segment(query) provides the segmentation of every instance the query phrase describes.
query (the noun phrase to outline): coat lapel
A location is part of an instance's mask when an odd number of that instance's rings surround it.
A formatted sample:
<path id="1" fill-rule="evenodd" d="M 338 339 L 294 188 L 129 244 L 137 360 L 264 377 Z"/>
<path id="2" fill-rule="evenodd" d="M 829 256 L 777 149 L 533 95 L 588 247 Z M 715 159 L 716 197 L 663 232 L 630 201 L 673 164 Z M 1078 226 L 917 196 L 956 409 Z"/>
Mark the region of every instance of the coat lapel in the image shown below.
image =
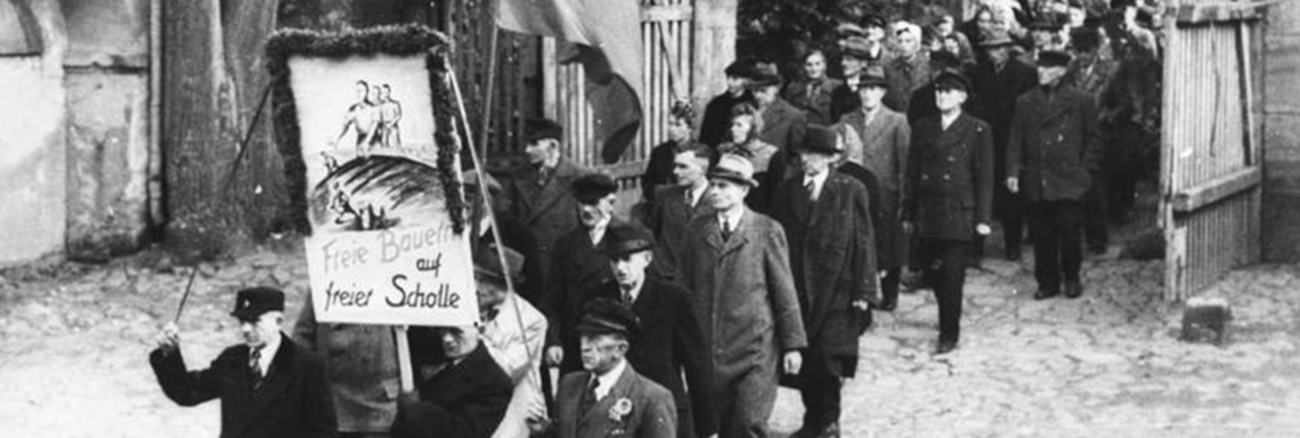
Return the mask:
<path id="1" fill-rule="evenodd" d="M 294 350 L 295 345 L 287 337 L 281 334 L 281 343 L 261 385 L 257 389 L 252 388 L 251 371 L 247 367 L 241 375 L 242 384 L 247 386 L 252 397 L 251 415 L 246 418 L 246 422 L 238 427 L 239 432 L 233 436 L 240 436 L 244 430 L 256 423 L 263 414 L 271 411 L 269 406 L 283 397 L 289 386 L 297 381 L 301 373 L 295 371 L 296 354 Z M 245 352 L 245 363 L 248 363 L 248 356 Z"/>
<path id="2" fill-rule="evenodd" d="M 636 381 L 637 375 L 629 362 L 614 386 L 604 397 L 596 402 L 588 412 L 580 414 L 582 424 L 598 424 L 602 425 L 595 436 L 610 436 L 613 429 L 623 426 L 627 423 L 622 421 L 615 421 L 610 418 L 610 412 L 615 403 L 621 399 L 632 400 L 631 394 Z M 633 405 L 633 412 L 639 407 Z"/>
<path id="3" fill-rule="evenodd" d="M 565 158 L 561 158 L 557 165 L 554 173 L 550 178 L 530 199 L 536 199 L 535 203 L 530 211 L 531 217 L 527 218 L 527 223 L 535 220 L 561 200 L 569 189 L 567 182 L 578 173 L 578 169 Z M 533 180 L 537 179 L 536 170 L 532 170 Z M 534 182 L 531 187 L 538 187 Z M 530 185 L 525 180 L 524 185 Z"/>
<path id="4" fill-rule="evenodd" d="M 724 257 L 730 253 L 738 250 L 747 243 L 751 232 L 752 217 L 755 213 L 746 208 L 745 212 L 742 216 L 736 230 L 733 231 L 731 237 L 723 242 L 719 258 Z M 719 238 L 721 237 L 719 229 Z"/>

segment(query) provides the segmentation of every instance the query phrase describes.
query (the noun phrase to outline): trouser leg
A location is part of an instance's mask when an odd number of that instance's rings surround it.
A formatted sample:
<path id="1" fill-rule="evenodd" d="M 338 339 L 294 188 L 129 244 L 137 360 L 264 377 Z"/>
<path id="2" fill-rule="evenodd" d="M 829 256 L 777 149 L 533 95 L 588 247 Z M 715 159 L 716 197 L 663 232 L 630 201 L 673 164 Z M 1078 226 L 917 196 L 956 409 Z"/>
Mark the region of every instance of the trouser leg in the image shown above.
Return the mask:
<path id="1" fill-rule="evenodd" d="M 1058 207 L 1056 202 L 1045 201 L 1030 202 L 1029 211 L 1029 221 L 1033 240 L 1034 256 L 1034 273 L 1040 290 L 1055 291 L 1060 291 L 1060 240 L 1055 225 L 1056 211 Z"/>
<path id="2" fill-rule="evenodd" d="M 737 437 L 750 438 L 764 438 L 768 436 L 768 420 L 772 412 L 777 393 L 776 363 L 769 367 L 761 367 L 745 374 L 737 383 L 735 390 L 735 403 L 733 407 L 735 414 Z"/>
<path id="3" fill-rule="evenodd" d="M 1084 199 L 1084 218 L 1086 241 L 1090 249 L 1094 248 L 1103 249 L 1109 242 L 1109 238 L 1107 226 L 1109 216 L 1107 212 L 1107 180 L 1105 170 L 1094 172 L 1091 186 Z"/>
<path id="4" fill-rule="evenodd" d="M 1019 251 L 1025 226 L 1025 206 L 1018 194 L 1011 193 L 1005 186 L 998 184 L 995 188 L 995 196 L 1002 199 L 999 219 L 1002 225 L 1004 234 L 1004 248 L 1008 251 Z"/>
<path id="5" fill-rule="evenodd" d="M 1056 222 L 1059 226 L 1060 254 L 1060 267 L 1061 275 L 1066 282 L 1079 282 L 1082 259 L 1082 221 L 1084 216 L 1082 202 L 1077 201 L 1060 201 L 1059 206 L 1056 210 Z"/>
<path id="6" fill-rule="evenodd" d="M 936 282 L 935 287 L 936 298 L 939 314 L 939 341 L 955 343 L 960 340 L 960 321 L 962 310 L 963 290 L 967 260 L 968 243 L 953 241 L 935 241 L 930 243 L 932 251 L 937 260 L 935 271 Z"/>
<path id="7" fill-rule="evenodd" d="M 898 298 L 902 271 L 899 267 L 887 269 L 885 275 L 881 280 L 881 287 L 882 301 L 885 303 L 896 303 Z"/>
<path id="8" fill-rule="evenodd" d="M 841 411 L 841 397 L 842 383 L 840 377 L 832 372 L 832 364 L 828 362 L 826 356 L 815 349 L 809 349 L 802 367 L 800 375 L 801 385 L 801 396 L 805 405 L 804 428 L 819 432 L 840 418 Z"/>

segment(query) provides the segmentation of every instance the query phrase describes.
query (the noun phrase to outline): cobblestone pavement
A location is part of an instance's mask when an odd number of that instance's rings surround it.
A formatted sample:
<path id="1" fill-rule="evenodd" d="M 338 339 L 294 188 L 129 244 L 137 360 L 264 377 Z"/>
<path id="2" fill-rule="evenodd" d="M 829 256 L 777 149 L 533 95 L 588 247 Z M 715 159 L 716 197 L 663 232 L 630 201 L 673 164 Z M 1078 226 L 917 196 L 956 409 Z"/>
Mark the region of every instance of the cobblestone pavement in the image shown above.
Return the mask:
<path id="1" fill-rule="evenodd" d="M 1300 302 L 1300 266 L 1268 266 L 1234 273 L 1214 292 L 1230 299 L 1235 315 L 1233 341 L 1224 347 L 1178 343 L 1181 307 L 1159 299 L 1160 263 L 1106 259 L 1086 265 L 1086 296 L 1077 300 L 1033 301 L 1029 267 L 988 259 L 983 270 L 972 270 L 967 288 L 961 348 L 945 357 L 931 357 L 938 314 L 931 293 L 904 294 L 895 314 L 877 314 L 877 325 L 862 338 L 859 377 L 847 383 L 842 427 L 848 437 L 1268 437 L 1300 436 L 1299 356 L 1296 351 Z M 216 436 L 218 404 L 181 409 L 163 397 L 145 359 L 157 326 L 173 317 L 189 268 L 175 267 L 165 254 L 150 252 L 104 265 L 49 264 L 6 270 L 0 280 L 0 424 L 5 436 L 76 437 L 133 437 Z M 307 272 L 297 242 L 283 242 L 242 257 L 202 265 L 182 323 L 183 349 L 191 367 L 203 366 L 236 337 L 227 314 L 233 287 L 252 284 L 280 285 L 292 293 L 291 310 L 300 307 Z M 797 428 L 802 410 L 796 393 L 782 389 L 772 421 L 773 429 L 783 435 Z"/>

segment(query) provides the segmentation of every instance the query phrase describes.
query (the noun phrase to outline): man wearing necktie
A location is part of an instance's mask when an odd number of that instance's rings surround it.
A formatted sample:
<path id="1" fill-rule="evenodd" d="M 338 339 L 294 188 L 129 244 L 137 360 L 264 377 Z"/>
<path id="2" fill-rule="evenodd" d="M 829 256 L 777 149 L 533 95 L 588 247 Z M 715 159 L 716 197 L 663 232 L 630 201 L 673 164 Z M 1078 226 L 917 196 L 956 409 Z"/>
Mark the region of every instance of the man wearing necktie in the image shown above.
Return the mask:
<path id="1" fill-rule="evenodd" d="M 877 287 L 875 245 L 867 190 L 858 180 L 835 169 L 833 165 L 842 158 L 844 146 L 836 132 L 828 127 L 809 126 L 805 142 L 797 150 L 803 174 L 787 180 L 776 190 L 773 215 L 785 229 L 790 245 L 790 262 L 808 340 L 807 359 L 797 380 L 805 408 L 803 425 L 792 437 L 838 437 L 842 379 L 855 376 L 858 354 L 858 326 L 861 320 L 868 318 L 870 302 L 876 301 Z"/>
<path id="2" fill-rule="evenodd" d="M 785 233 L 779 223 L 746 207 L 743 200 L 750 190 L 759 184 L 753 177 L 753 164 L 742 156 L 722 155 L 710 172 L 710 201 L 717 213 L 691 221 L 681 266 L 683 282 L 693 291 L 694 307 L 704 329 L 714 372 L 713 396 L 720 418 L 720 437 L 764 437 L 768 435 L 767 422 L 775 403 L 778 369 L 797 375 L 802 363 L 801 349 L 808 347 L 790 266 Z"/>
<path id="3" fill-rule="evenodd" d="M 675 153 L 673 174 L 677 184 L 670 187 L 661 187 L 655 197 L 655 202 L 646 218 L 646 225 L 654 233 L 658 242 L 655 253 L 659 263 L 677 271 L 681 253 L 687 247 L 686 234 L 687 226 L 692 219 L 704 216 L 712 216 L 714 212 L 708 200 L 709 184 L 706 173 L 713 154 L 711 149 L 699 142 L 688 142 Z"/>
<path id="4" fill-rule="evenodd" d="M 624 436 L 636 438 L 668 438 L 677 436 L 677 418 L 672 396 L 667 389 L 638 373 L 635 367 L 625 359 L 639 329 L 636 314 L 620 303 L 610 298 L 600 298 L 592 301 L 584 308 L 583 315 L 575 330 L 580 334 L 583 370 L 567 374 L 562 378 L 557 396 L 557 414 L 555 419 L 559 426 L 559 438 L 594 438 L 612 436 Z"/>
<path id="5" fill-rule="evenodd" d="M 635 343 L 627 354 L 627 360 L 643 375 L 668 389 L 673 395 L 678 421 L 677 438 L 709 437 L 717 433 L 717 419 L 708 389 L 712 386 L 707 357 L 708 348 L 688 291 L 680 285 L 649 274 L 647 269 L 657 257 L 655 240 L 648 230 L 635 223 L 611 228 L 607 233 L 605 250 L 614 274 L 614 281 L 603 284 L 585 296 L 616 299 L 632 310 L 639 322 L 639 329 L 632 334 Z"/>
<path id="6" fill-rule="evenodd" d="M 166 325 L 157 338 L 158 347 L 150 355 L 150 361 L 158 381 L 166 396 L 182 406 L 194 406 L 216 398 L 221 398 L 222 426 L 221 436 L 260 437 L 336 437 L 336 417 L 323 366 L 315 356 L 281 333 L 284 307 L 284 292 L 269 288 L 257 287 L 238 291 L 233 316 L 237 318 L 244 343 L 227 348 L 205 370 L 187 371 L 179 346 L 179 337 L 175 323 Z"/>
<path id="7" fill-rule="evenodd" d="M 513 381 L 498 364 L 481 338 L 481 325 L 473 325 L 411 329 L 410 336 L 414 354 L 417 348 L 434 347 L 427 363 L 414 355 L 418 393 L 403 393 L 399 398 L 398 415 L 393 427 L 393 438 L 481 438 L 490 436 L 498 427 L 508 409 L 514 390 Z"/>

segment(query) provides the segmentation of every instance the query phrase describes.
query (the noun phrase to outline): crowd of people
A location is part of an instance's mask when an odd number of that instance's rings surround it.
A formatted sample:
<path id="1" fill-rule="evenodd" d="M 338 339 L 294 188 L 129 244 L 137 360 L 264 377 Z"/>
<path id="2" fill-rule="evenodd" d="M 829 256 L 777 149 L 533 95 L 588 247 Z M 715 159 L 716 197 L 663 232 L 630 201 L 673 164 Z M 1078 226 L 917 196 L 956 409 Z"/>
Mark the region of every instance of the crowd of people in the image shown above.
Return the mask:
<path id="1" fill-rule="evenodd" d="M 806 414 L 794 437 L 840 437 L 841 385 L 857 371 L 858 341 L 872 324 L 872 313 L 894 311 L 901 289 L 934 289 L 939 316 L 936 356 L 959 346 L 965 271 L 984 256 L 985 239 L 1000 227 L 1005 259 L 1019 261 L 1026 222 L 1033 250 L 1037 300 L 1084 295 L 1080 272 L 1084 249 L 1105 249 L 1107 222 L 1132 206 L 1137 148 L 1158 119 L 1149 96 L 1150 65 L 1161 57 L 1150 13 L 1136 1 L 983 1 L 969 22 L 943 16 L 927 24 L 868 16 L 838 24 L 839 45 L 808 50 L 797 79 L 786 80 L 772 60 L 740 59 L 726 67 L 727 87 L 699 113 L 683 101 L 669 108 L 669 141 L 653 149 L 641 183 L 642 202 L 625 217 L 615 211 L 619 182 L 566 158 L 561 125 L 548 119 L 529 120 L 525 130 L 527 165 L 503 178 L 467 178 L 466 188 L 473 205 L 474 264 L 481 320 L 472 326 L 413 329 L 409 336 L 417 392 L 401 391 L 392 332 L 387 327 L 316 323 L 309 300 L 289 335 L 282 333 L 284 293 L 260 287 L 239 292 L 235 307 L 246 344 L 229 348 L 204 371 L 186 371 L 174 325 L 165 328 L 150 359 L 167 396 L 186 406 L 221 397 L 223 436 L 477 437 L 715 437 L 765 437 L 779 384 L 800 390 Z"/>

